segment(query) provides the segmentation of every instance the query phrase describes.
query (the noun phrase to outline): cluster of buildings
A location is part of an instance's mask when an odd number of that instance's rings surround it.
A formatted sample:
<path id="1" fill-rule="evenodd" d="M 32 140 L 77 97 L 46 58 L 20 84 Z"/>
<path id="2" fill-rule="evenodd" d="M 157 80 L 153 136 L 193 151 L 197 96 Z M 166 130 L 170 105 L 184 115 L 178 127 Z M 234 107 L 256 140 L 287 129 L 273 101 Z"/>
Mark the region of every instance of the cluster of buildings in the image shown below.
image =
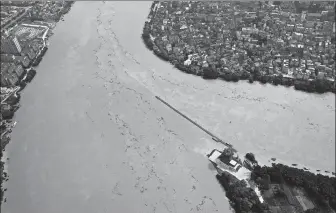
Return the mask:
<path id="1" fill-rule="evenodd" d="M 243 2 L 178 2 L 158 2 L 150 15 L 150 21 L 144 28 L 150 32 L 154 42 L 154 51 L 159 51 L 174 63 L 181 63 L 188 67 L 194 74 L 200 74 L 205 67 L 219 73 L 234 73 L 240 76 L 245 72 L 263 75 L 281 75 L 289 78 L 306 80 L 313 79 L 323 79 L 331 81 L 335 81 L 335 2 Z"/>
<path id="2" fill-rule="evenodd" d="M 30 33 L 25 33 L 25 36 L 18 36 L 15 34 L 9 33 L 9 35 L 1 35 L 1 53 L 0 57 L 1 61 L 1 87 L 12 87 L 18 84 L 20 80 L 24 74 L 24 70 L 30 67 L 34 61 L 38 56 L 45 44 L 44 40 L 40 37 L 34 34 L 36 27 L 30 27 L 31 31 Z M 25 26 L 19 25 L 14 28 L 28 28 Z M 34 36 L 29 37 L 32 33 Z"/>
<path id="3" fill-rule="evenodd" d="M 18 19 L 18 18 L 26 12 L 25 8 L 14 8 L 10 6 L 1 6 L 1 28 L 4 27 L 14 20 Z"/>
<path id="4" fill-rule="evenodd" d="M 24 70 L 30 68 L 41 52 L 46 45 L 46 39 L 49 32 L 50 22 L 56 22 L 67 9 L 70 8 L 71 2 L 51 2 L 1 2 L 1 17 L 2 21 L 1 36 L 1 56 L 1 87 L 12 87 L 19 84 L 18 83 L 25 73 Z"/>
<path id="5" fill-rule="evenodd" d="M 42 20 L 50 22 L 59 20 L 61 16 L 61 14 L 67 13 L 70 8 L 72 2 L 66 1 L 68 2 L 62 1 L 51 1 L 43 2 L 45 1 L 37 2 L 34 5 L 34 9 L 32 10 L 31 11 L 30 15 L 32 19 L 38 20 Z"/>

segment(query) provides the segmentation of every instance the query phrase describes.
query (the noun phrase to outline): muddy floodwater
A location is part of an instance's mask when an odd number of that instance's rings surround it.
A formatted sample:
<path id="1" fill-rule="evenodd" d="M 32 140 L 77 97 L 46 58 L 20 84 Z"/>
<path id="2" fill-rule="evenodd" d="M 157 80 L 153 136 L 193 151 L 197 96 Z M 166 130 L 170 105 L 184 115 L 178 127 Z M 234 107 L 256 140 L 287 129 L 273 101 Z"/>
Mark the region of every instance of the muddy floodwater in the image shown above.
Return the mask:
<path id="1" fill-rule="evenodd" d="M 56 27 L 47 53 L 38 68 L 36 78 L 24 90 L 21 100 L 22 106 L 15 116 L 17 124 L 13 131 L 12 142 L 5 148 L 9 161 L 5 164 L 9 174 L 5 195 L 7 201 L 0 207 L 3 213 L 96 213 L 119 212 L 127 213 L 168 212 L 230 212 L 229 204 L 215 177 L 215 172 L 204 154 L 219 146 L 206 134 L 153 97 L 157 95 L 229 143 L 242 153 L 252 151 L 263 164 L 273 157 L 281 161 L 303 165 L 313 169 L 335 171 L 335 96 L 331 94 L 316 95 L 296 91 L 292 88 L 255 84 L 251 85 L 245 82 L 229 83 L 218 80 L 206 81 L 199 77 L 185 74 L 159 59 L 146 49 L 141 40 L 140 35 L 152 2 L 76 2 L 72 9 Z"/>

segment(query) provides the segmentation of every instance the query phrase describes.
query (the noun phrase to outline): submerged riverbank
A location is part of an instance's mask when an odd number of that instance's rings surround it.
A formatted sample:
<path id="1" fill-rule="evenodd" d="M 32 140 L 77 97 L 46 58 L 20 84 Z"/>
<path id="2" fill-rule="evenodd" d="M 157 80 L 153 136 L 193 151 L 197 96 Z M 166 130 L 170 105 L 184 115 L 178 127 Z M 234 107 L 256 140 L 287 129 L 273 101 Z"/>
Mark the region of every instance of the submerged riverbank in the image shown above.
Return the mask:
<path id="1" fill-rule="evenodd" d="M 257 165 L 252 171 L 249 177 L 240 181 L 234 174 L 225 171 L 216 175 L 218 181 L 226 191 L 226 195 L 231 202 L 232 206 L 237 213 L 243 212 L 248 210 L 252 212 L 259 213 L 263 212 L 268 213 L 276 211 L 285 212 L 335 212 L 336 207 L 335 190 L 336 177 L 331 177 L 320 175 L 315 175 L 309 172 L 279 164 L 274 164 L 270 167 Z M 262 198 L 263 202 L 259 202 L 258 198 Z"/>
<path id="2" fill-rule="evenodd" d="M 4 193 L 7 189 L 4 186 L 4 181 L 8 181 L 9 176 L 6 170 L 5 172 L 5 163 L 9 160 L 4 153 L 5 151 L 5 147 L 10 143 L 12 130 L 18 122 L 15 119 L 15 113 L 20 107 L 20 101 L 22 92 L 26 87 L 33 79 L 37 72 L 35 69 L 39 65 L 48 49 L 47 43 L 47 39 L 46 34 L 42 36 L 43 45 L 32 60 L 29 63 L 25 65 L 25 69 L 19 77 L 15 87 L 8 87 L 10 88 L 1 87 L 1 115 L 0 122 L 1 120 L 0 131 L 1 136 L 0 147 L 0 205 L 3 201 L 6 202 L 6 199 L 4 199 Z M 60 21 L 65 14 L 69 12 L 71 7 L 74 2 L 68 2 L 59 13 L 55 15 L 56 21 Z M 46 27 L 42 25 L 31 25 L 35 27 Z M 18 23 L 12 23 L 9 27 L 13 27 Z M 23 17 L 23 21 L 27 23 L 27 18 Z M 24 26 L 31 26 L 28 24 L 24 24 Z M 46 33 L 49 33 L 49 27 Z M 6 29 L 10 31 L 12 29 Z M 44 24 L 46 23 L 40 22 Z"/>
<path id="3" fill-rule="evenodd" d="M 164 61 L 171 63 L 174 67 L 183 72 L 203 77 L 205 79 L 216 79 L 218 78 L 228 82 L 237 82 L 243 80 L 253 83 L 255 81 L 259 82 L 262 84 L 271 84 L 275 86 L 282 85 L 288 87 L 293 87 L 297 90 L 304 91 L 310 93 L 316 93 L 320 94 L 324 93 L 329 92 L 335 93 L 335 82 L 324 79 L 306 80 L 300 79 L 296 79 L 292 77 L 283 75 L 255 75 L 248 72 L 247 71 L 239 74 L 237 74 L 230 72 L 224 73 L 214 72 L 209 69 L 204 69 L 196 72 L 189 67 L 183 64 L 183 61 L 177 62 L 175 58 L 171 58 L 160 50 L 162 47 L 157 46 L 151 38 L 150 33 L 146 31 L 145 26 L 144 31 L 142 35 L 143 40 L 147 48 L 155 54 L 156 56 Z"/>
<path id="4" fill-rule="evenodd" d="M 245 80 L 252 84 L 255 80 L 263 84 L 282 85 L 288 87 L 292 86 L 297 90 L 304 91 L 310 93 L 320 93 L 318 94 L 329 92 L 335 93 L 336 89 L 334 79 L 318 78 L 311 79 L 300 77 L 301 78 L 283 74 L 261 74 L 261 72 L 247 68 L 249 66 L 244 66 L 244 69 L 235 72 L 227 69 L 225 70 L 208 66 L 203 66 L 198 63 L 198 65 L 191 65 L 190 57 L 194 54 L 183 54 L 178 57 L 172 50 L 172 40 L 167 41 L 167 37 L 172 37 L 172 35 L 165 35 L 166 41 L 162 42 L 161 37 L 157 38 L 153 37 L 153 29 L 156 33 L 158 27 L 153 25 L 158 24 L 156 17 L 158 7 L 164 7 L 158 2 L 153 2 L 148 15 L 148 19 L 145 23 L 143 28 L 142 37 L 143 41 L 148 49 L 154 53 L 159 58 L 171 64 L 180 71 L 190 74 L 201 76 L 205 79 L 216 79 L 218 78 L 228 82 L 237 82 L 240 80 Z M 162 19 L 162 10 L 160 15 L 158 19 Z M 170 52 L 166 51 L 169 45 Z M 166 25 L 162 25 L 162 27 L 167 27 Z M 163 19 L 167 21 L 169 19 Z"/>
<path id="5" fill-rule="evenodd" d="M 222 152 L 218 150 L 214 149 L 211 153 L 207 155 L 216 168 L 218 172 L 216 176 L 218 181 L 226 191 L 226 195 L 230 202 L 236 213 L 244 212 L 267 213 L 276 211 L 285 212 L 327 212 L 331 213 L 336 211 L 336 207 L 335 186 L 336 182 L 335 174 L 327 176 L 311 173 L 305 169 L 300 169 L 280 164 L 273 163 L 271 166 L 259 165 L 253 153 L 247 153 L 243 160 L 231 148 L 225 148 Z M 304 204 L 301 200 L 305 200 Z"/>

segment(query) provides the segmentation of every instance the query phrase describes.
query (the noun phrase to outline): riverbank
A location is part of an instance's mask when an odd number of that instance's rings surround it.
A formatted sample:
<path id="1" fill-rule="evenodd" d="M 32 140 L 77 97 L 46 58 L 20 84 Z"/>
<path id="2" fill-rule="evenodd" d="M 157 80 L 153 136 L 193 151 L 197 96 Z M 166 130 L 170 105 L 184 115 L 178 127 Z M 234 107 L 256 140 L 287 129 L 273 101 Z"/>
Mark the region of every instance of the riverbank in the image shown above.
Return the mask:
<path id="1" fill-rule="evenodd" d="M 295 209 L 301 212 L 311 211 L 316 212 L 335 212 L 336 208 L 335 186 L 336 182 L 336 178 L 333 176 L 326 176 L 319 174 L 314 174 L 308 171 L 291 167 L 281 164 L 274 164 L 271 166 L 255 166 L 251 175 L 251 179 L 257 183 L 261 190 L 266 202 L 268 202 L 272 207 L 272 209 L 277 208 L 282 210 L 289 209 Z M 281 202 L 285 200 L 285 203 Z"/>
<path id="2" fill-rule="evenodd" d="M 336 208 L 335 186 L 336 182 L 336 177 L 329 174 L 327 176 L 310 172 L 306 169 L 300 169 L 278 163 L 273 163 L 269 166 L 259 164 L 254 155 L 251 153 L 246 154 L 244 160 L 240 159 L 238 155 L 231 150 L 226 148 L 213 164 L 217 169 L 218 173 L 216 176 L 218 181 L 225 191 L 227 198 L 231 201 L 230 203 L 237 213 L 248 211 L 258 213 L 266 213 L 273 212 L 277 209 L 281 212 L 305 212 L 309 211 L 318 212 L 335 212 Z M 245 170 L 241 172 L 238 165 L 238 171 L 232 170 L 230 165 L 231 161 L 238 162 Z M 213 151 L 207 156 L 210 157 Z"/>
<path id="3" fill-rule="evenodd" d="M 313 212 L 334 212 L 336 207 L 335 204 L 335 177 L 331 177 L 319 175 L 315 175 L 309 172 L 279 164 L 274 164 L 269 167 L 265 166 L 261 167 L 257 166 L 253 169 L 249 178 L 240 181 L 234 174 L 225 171 L 216 175 L 218 181 L 226 192 L 226 196 L 231 202 L 232 206 L 237 213 L 243 212 L 247 210 L 257 213 L 266 213 L 273 212 L 277 209 L 281 212 L 303 212 L 315 210 Z M 259 201 L 261 195 L 263 202 Z M 305 200 L 304 203 L 300 201 Z"/>
<path id="4" fill-rule="evenodd" d="M 6 171 L 4 171 L 4 164 L 7 159 L 2 158 L 4 157 L 5 146 L 10 142 L 12 129 L 16 124 L 16 123 L 13 119 L 14 113 L 18 110 L 19 106 L 20 94 L 18 94 L 20 87 L 16 86 L 18 87 L 7 89 L 5 88 L 1 88 L 1 106 L 0 123 L 1 121 L 0 128 L 0 183 L 0 203 L 2 203 L 4 190 L 2 185 L 5 180 L 8 180 L 8 176 Z"/>
<path id="5" fill-rule="evenodd" d="M 296 90 L 304 91 L 310 93 L 315 93 L 320 94 L 324 93 L 329 92 L 335 93 L 335 82 L 330 80 L 322 79 L 307 80 L 301 79 L 296 79 L 290 76 L 282 75 L 259 75 L 250 73 L 246 71 L 238 74 L 231 72 L 221 73 L 212 71 L 207 68 L 202 68 L 197 72 L 190 68 L 190 67 L 183 64 L 183 61 L 178 61 L 174 58 L 172 58 L 160 51 L 161 47 L 156 45 L 151 38 L 149 33 L 144 31 L 142 35 L 143 40 L 147 48 L 155 54 L 159 58 L 172 64 L 177 69 L 183 72 L 194 75 L 201 76 L 205 79 L 221 79 L 227 82 L 237 82 L 241 80 L 247 81 L 252 84 L 255 81 L 259 82 L 262 84 L 271 84 L 275 86 L 282 85 L 288 87 L 292 87 Z"/>
<path id="6" fill-rule="evenodd" d="M 0 203 L 7 201 L 4 198 L 4 191 L 7 191 L 3 187 L 4 181 L 8 180 L 8 175 L 6 171 L 4 171 L 4 164 L 8 159 L 4 157 L 5 148 L 8 143 L 10 143 L 11 137 L 12 128 L 14 128 L 16 124 L 15 117 L 14 119 L 15 113 L 19 108 L 20 106 L 21 91 L 23 91 L 27 84 L 31 82 L 35 76 L 37 72 L 34 68 L 35 68 L 39 65 L 48 49 L 47 38 L 47 33 L 50 33 L 51 29 L 46 26 L 40 25 L 43 27 L 47 28 L 47 29 L 42 37 L 43 42 L 43 46 L 38 51 L 35 57 L 26 65 L 24 70 L 20 76 L 18 76 L 18 81 L 14 87 L 10 87 L 6 88 L 1 87 L 1 113 L 0 122 L 1 120 L 0 131 L 1 135 L 0 150 Z M 58 12 L 55 16 L 57 22 L 63 19 L 61 18 L 70 11 L 70 9 L 74 2 L 70 2 L 65 4 L 62 10 Z M 18 23 L 11 23 L 11 26 L 14 26 Z M 40 27 L 39 25 L 30 25 L 35 27 Z M 31 26 L 28 24 L 22 24 L 25 26 Z M 25 20 L 25 17 L 20 18 Z M 43 21 L 43 19 L 40 20 Z"/>
<path id="7" fill-rule="evenodd" d="M 316 93 L 320 94 L 330 92 L 335 93 L 336 89 L 334 79 L 328 78 L 321 78 L 317 77 L 313 78 L 308 78 L 308 76 L 295 77 L 291 75 L 281 74 L 266 74 L 266 72 L 256 71 L 260 69 L 252 69 L 247 65 L 243 65 L 244 68 L 239 71 L 235 71 L 228 69 L 221 69 L 216 66 L 203 66 L 202 63 L 193 64 L 191 58 L 194 57 L 192 53 L 185 53 L 177 57 L 175 53 L 172 50 L 171 41 L 162 41 L 160 36 L 157 38 L 153 37 L 153 29 L 158 30 L 156 25 L 159 21 L 155 19 L 158 6 L 160 6 L 160 2 L 153 2 L 148 17 L 148 21 L 146 21 L 143 30 L 142 37 L 143 41 L 148 49 L 161 59 L 173 65 L 177 69 L 186 73 L 201 76 L 205 79 L 216 79 L 218 78 L 228 82 L 236 82 L 243 80 L 253 83 L 255 81 L 259 82 L 262 84 L 271 84 L 276 86 L 281 85 L 288 87 L 292 86 L 297 90 L 304 91 L 310 93 Z M 248 64 L 254 64 L 251 62 L 244 61 Z M 181 52 L 183 47 L 178 47 Z M 166 27 L 166 25 L 162 25 L 162 27 Z M 162 13 L 159 19 L 162 18 Z M 166 34 L 164 37 L 168 37 Z"/>

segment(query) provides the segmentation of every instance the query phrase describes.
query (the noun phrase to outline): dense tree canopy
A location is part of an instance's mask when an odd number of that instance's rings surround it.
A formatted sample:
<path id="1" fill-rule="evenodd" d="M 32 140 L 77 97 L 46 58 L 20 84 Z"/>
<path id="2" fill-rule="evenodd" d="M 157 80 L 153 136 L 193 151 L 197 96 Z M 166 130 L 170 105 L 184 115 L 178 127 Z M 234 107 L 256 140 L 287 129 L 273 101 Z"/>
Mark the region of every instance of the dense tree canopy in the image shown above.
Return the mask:
<path id="1" fill-rule="evenodd" d="M 307 171 L 300 169 L 295 168 L 280 164 L 273 164 L 272 168 L 264 166 L 262 167 L 258 166 L 254 168 L 251 178 L 257 182 L 262 188 L 262 181 L 259 181 L 265 179 L 269 175 L 271 182 L 278 183 L 285 183 L 290 185 L 304 188 L 306 192 L 307 192 L 311 199 L 315 200 L 315 202 L 319 204 L 319 208 L 328 208 L 328 205 L 336 211 L 336 195 L 335 191 L 336 185 L 336 177 L 330 177 L 319 174 L 316 175 Z"/>
<path id="2" fill-rule="evenodd" d="M 249 212 L 258 213 L 268 213 L 269 209 L 267 204 L 263 204 L 260 202 L 258 197 L 254 190 L 248 187 L 246 182 L 243 180 L 240 181 L 234 177 L 228 174 L 224 174 L 222 175 L 217 175 L 217 178 L 220 183 L 224 188 L 226 190 L 226 194 L 232 203 L 236 213 L 245 213 Z"/>

